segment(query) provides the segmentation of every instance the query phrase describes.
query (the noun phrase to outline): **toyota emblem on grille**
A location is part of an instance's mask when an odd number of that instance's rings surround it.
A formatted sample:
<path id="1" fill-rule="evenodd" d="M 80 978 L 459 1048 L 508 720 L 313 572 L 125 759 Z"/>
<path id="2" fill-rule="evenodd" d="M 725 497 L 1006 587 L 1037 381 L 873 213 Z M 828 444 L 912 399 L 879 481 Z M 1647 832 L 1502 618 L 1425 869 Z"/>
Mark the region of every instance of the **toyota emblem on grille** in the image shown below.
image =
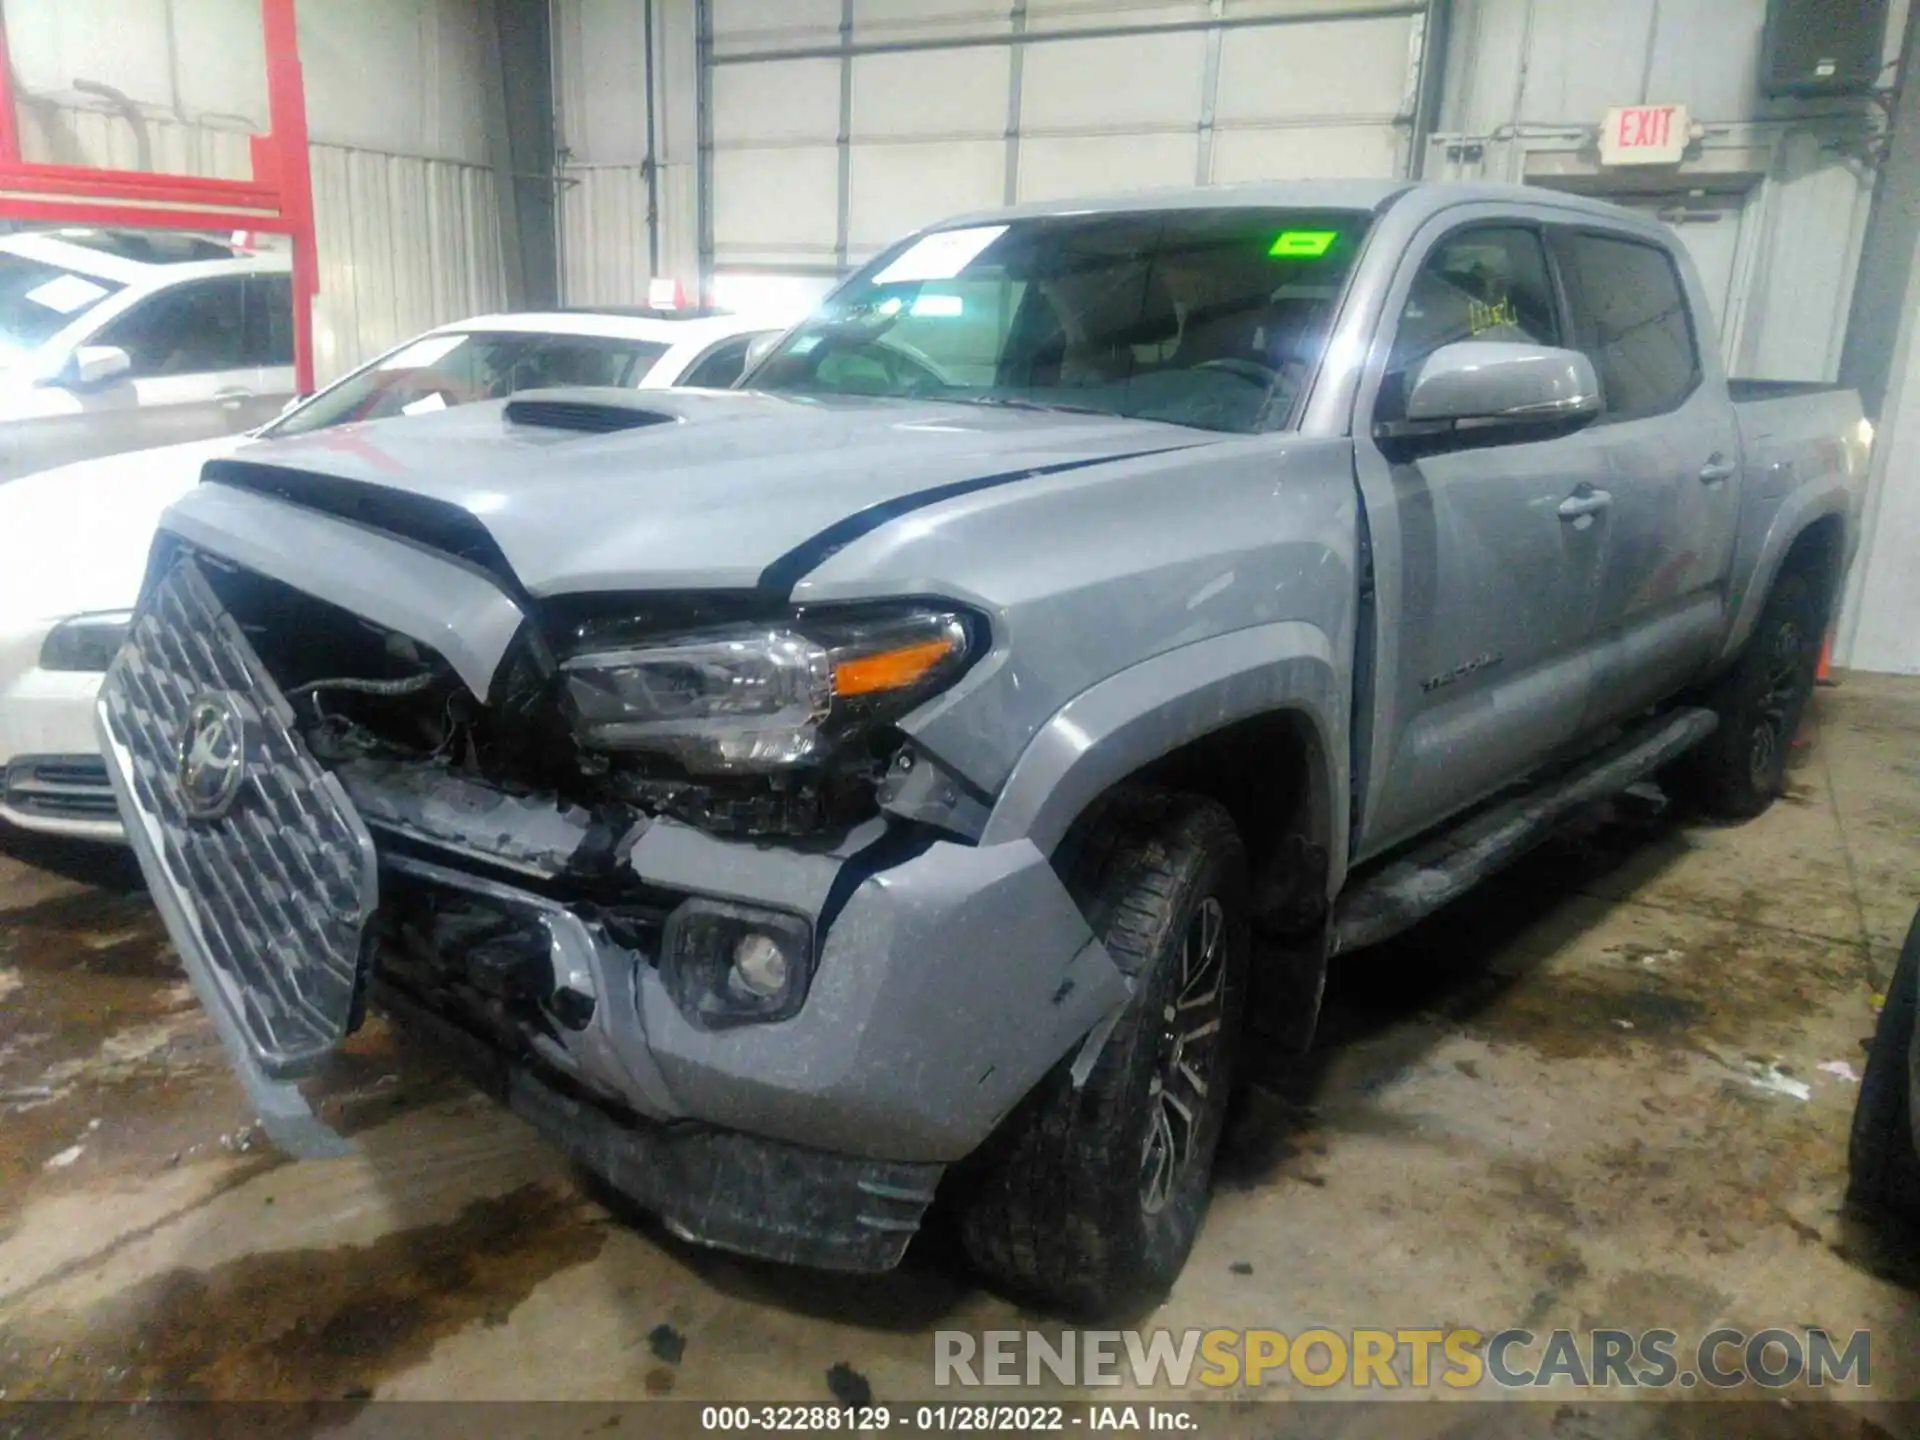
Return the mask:
<path id="1" fill-rule="evenodd" d="M 191 818 L 210 821 L 227 813 L 245 776 L 246 724 L 244 715 L 230 695 L 220 694 L 203 697 L 190 708 L 180 739 L 178 773 L 184 808 Z"/>

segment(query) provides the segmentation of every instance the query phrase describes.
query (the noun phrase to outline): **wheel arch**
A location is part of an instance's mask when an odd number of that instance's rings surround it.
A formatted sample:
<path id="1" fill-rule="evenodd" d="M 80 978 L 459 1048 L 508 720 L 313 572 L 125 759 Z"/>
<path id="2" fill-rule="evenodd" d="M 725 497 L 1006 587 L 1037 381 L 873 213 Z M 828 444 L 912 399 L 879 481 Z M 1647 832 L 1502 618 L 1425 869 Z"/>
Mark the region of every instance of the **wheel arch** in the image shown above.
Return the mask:
<path id="1" fill-rule="evenodd" d="M 1166 652 L 1107 679 L 1061 707 L 1028 745 L 994 804 L 981 839 L 987 845 L 1025 837 L 1050 856 L 1074 825 L 1103 796 L 1131 781 L 1205 793 L 1225 805 L 1242 833 L 1257 886 L 1288 844 L 1304 844 L 1317 852 L 1315 895 L 1291 898 L 1324 905 L 1343 877 L 1346 845 L 1347 702 L 1326 633 L 1305 622 L 1282 622 L 1236 631 Z"/>
<path id="2" fill-rule="evenodd" d="M 1844 493 L 1817 492 L 1798 497 L 1784 505 L 1773 521 L 1744 591 L 1737 594 L 1734 620 L 1718 660 L 1722 664 L 1731 663 L 1748 641 L 1774 585 L 1783 573 L 1806 566 L 1817 567 L 1819 599 L 1824 617 L 1829 623 L 1848 559 L 1848 517 Z"/>

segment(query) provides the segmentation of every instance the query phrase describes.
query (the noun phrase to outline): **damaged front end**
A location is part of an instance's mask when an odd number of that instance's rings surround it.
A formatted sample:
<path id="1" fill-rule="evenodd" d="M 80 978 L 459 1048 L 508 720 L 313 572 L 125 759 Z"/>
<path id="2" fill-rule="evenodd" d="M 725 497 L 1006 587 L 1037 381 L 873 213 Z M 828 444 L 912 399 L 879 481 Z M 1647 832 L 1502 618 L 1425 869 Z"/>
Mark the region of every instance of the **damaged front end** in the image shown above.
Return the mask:
<path id="1" fill-rule="evenodd" d="M 1039 853 L 1027 844 L 980 848 L 955 839 L 894 722 L 962 674 L 987 644 L 983 621 L 956 606 L 905 604 L 762 613 L 744 596 L 637 607 L 558 601 L 521 625 L 480 696 L 461 670 L 416 638 L 195 545 L 165 536 L 132 635 L 101 692 L 100 730 L 133 844 L 186 965 L 273 1136 L 298 1154 L 339 1149 L 294 1088 L 359 1022 L 369 999 L 460 1050 L 498 1096 L 685 1236 L 765 1256 L 837 1268 L 885 1269 L 904 1251 L 945 1165 L 971 1151 L 1030 1086 L 1127 994 L 1126 984 Z"/>
<path id="2" fill-rule="evenodd" d="M 331 767 L 372 761 L 405 792 L 444 811 L 458 789 L 427 778 L 398 779 L 395 765 L 426 765 L 450 777 L 474 776 L 507 796 L 535 796 L 586 822 L 597 842 L 575 864 L 605 866 L 621 825 L 666 815 L 718 836 L 797 840 L 846 829 L 878 811 L 877 792 L 906 743 L 893 722 L 956 681 L 986 646 L 985 621 L 957 607 L 897 605 L 766 610 L 751 598 L 619 602 L 553 603 L 517 636 L 485 697 L 475 697 L 452 672 L 403 636 L 383 632 L 273 582 L 251 577 L 230 586 L 249 591 L 236 603 L 274 617 L 256 626 L 272 673 L 298 675 L 286 690 L 316 756 Z M 318 633 L 335 641 L 315 651 L 309 639 Z M 549 850 L 557 836 L 528 842 Z"/>

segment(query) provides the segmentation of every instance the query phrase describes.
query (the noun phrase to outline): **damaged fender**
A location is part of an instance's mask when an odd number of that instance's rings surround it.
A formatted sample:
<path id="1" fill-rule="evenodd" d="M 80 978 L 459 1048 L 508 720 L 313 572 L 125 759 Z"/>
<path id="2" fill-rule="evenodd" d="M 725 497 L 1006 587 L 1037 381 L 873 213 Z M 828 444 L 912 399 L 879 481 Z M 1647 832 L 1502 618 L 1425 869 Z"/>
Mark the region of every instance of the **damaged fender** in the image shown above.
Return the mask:
<path id="1" fill-rule="evenodd" d="M 1023 837 L 1049 855 L 1093 800 L 1146 765 L 1241 720 L 1282 711 L 1298 711 L 1313 725 L 1324 761 L 1323 794 L 1343 794 L 1347 757 L 1345 686 L 1328 636 L 1316 625 L 1295 621 L 1250 627 L 1168 651 L 1114 675 L 1062 707 L 1025 748 L 987 821 L 981 842 L 991 845 Z M 1329 895 L 1338 891 L 1347 841 L 1344 807 L 1329 806 Z"/>
<path id="2" fill-rule="evenodd" d="M 1234 723 L 1265 714 L 1294 710 L 1314 728 L 1323 773 L 1314 780 L 1326 798 L 1345 796 L 1347 756 L 1346 684 L 1325 631 L 1303 621 L 1251 627 L 1163 653 L 1097 685 L 1059 710 L 1023 752 L 984 827 L 983 845 L 1023 839 L 1050 855 L 1075 821 L 1098 797 L 1154 761 Z M 1270 970 L 1262 1008 L 1290 1018 L 1289 1034 L 1310 1035 L 1324 985 L 1327 950 L 1322 936 L 1315 942 L 1287 944 Z M 1314 842 L 1324 848 L 1326 895 L 1336 895 L 1344 876 L 1348 840 L 1346 806 L 1330 802 L 1325 807 L 1328 833 Z M 1071 1069 L 1075 1085 L 1083 1084 L 1119 1017 L 1115 1009 L 1085 1039 Z"/>

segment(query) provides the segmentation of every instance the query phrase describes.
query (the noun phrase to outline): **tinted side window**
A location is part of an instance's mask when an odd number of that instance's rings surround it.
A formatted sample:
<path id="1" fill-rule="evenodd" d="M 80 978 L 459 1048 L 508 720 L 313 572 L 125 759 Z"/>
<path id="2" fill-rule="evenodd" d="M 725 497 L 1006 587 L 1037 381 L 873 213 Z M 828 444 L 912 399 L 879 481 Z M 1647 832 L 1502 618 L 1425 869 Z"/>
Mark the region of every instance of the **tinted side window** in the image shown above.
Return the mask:
<path id="1" fill-rule="evenodd" d="M 1395 332 L 1389 372 L 1405 375 L 1442 346 L 1467 340 L 1524 342 L 1548 345 L 1561 344 L 1558 309 L 1543 242 L 1535 230 L 1513 226 L 1490 226 L 1461 230 L 1445 237 L 1429 252 L 1411 286 Z"/>
<path id="2" fill-rule="evenodd" d="M 1627 419 L 1660 414 L 1678 407 L 1699 383 L 1700 362 L 1679 274 L 1669 253 L 1654 245 L 1577 231 L 1564 236 L 1561 242 L 1572 298 L 1578 346 L 1590 356 L 1600 381 L 1609 418 Z"/>
<path id="3" fill-rule="evenodd" d="M 155 377 L 202 373 L 247 367 L 251 362 L 246 357 L 243 291 L 245 282 L 239 277 L 190 282 L 167 289 L 139 303 L 103 328 L 96 343 L 121 347 L 128 352 L 133 377 Z"/>
<path id="4" fill-rule="evenodd" d="M 743 372 L 751 336 L 742 336 L 720 342 L 694 363 L 676 384 L 681 386 L 703 388 L 729 388 Z"/>
<path id="5" fill-rule="evenodd" d="M 245 346 L 248 363 L 263 366 L 291 366 L 294 358 L 291 283 L 287 275 L 257 275 L 246 281 Z"/>

